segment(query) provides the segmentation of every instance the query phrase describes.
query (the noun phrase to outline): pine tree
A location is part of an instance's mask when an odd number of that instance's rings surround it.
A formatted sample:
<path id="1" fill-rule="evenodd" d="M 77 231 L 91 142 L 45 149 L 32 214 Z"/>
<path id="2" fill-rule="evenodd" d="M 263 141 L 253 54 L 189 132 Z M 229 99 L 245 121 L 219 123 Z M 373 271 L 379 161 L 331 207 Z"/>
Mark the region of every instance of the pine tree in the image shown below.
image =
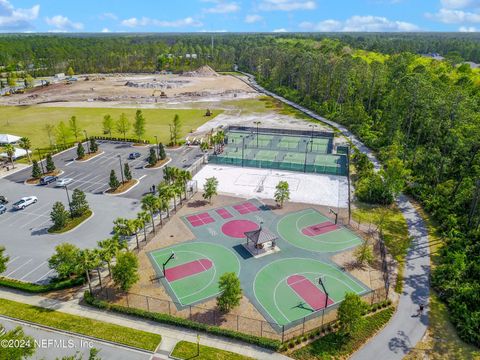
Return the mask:
<path id="1" fill-rule="evenodd" d="M 32 167 L 32 178 L 36 179 L 40 179 L 42 177 L 42 173 L 39 165 L 37 161 L 38 160 L 33 160 Z"/>
<path id="2" fill-rule="evenodd" d="M 83 159 L 85 155 L 85 150 L 83 144 L 80 142 L 79 141 L 77 148 L 77 158 L 79 159 Z"/>
<path id="3" fill-rule="evenodd" d="M 154 147 L 152 147 L 151 146 L 149 155 L 148 160 L 148 162 L 150 166 L 154 166 L 157 162 L 157 155 Z"/>
<path id="4" fill-rule="evenodd" d="M 132 176 L 129 165 L 130 164 L 126 163 L 124 165 L 124 176 L 126 181 L 130 181 L 132 178 Z"/>
<path id="5" fill-rule="evenodd" d="M 51 154 L 47 154 L 46 159 L 46 169 L 48 173 L 55 171 L 56 168 Z"/>
<path id="6" fill-rule="evenodd" d="M 63 228 L 66 224 L 68 220 L 69 216 L 69 214 L 62 202 L 55 202 L 53 206 L 52 210 L 50 214 L 51 221 L 53 222 L 53 228 L 57 230 Z"/>
<path id="7" fill-rule="evenodd" d="M 118 179 L 114 170 L 112 169 L 110 174 L 109 185 L 112 190 L 116 190 L 120 185 L 120 183 Z"/>
<path id="8" fill-rule="evenodd" d="M 162 143 L 159 143 L 159 154 L 160 160 L 164 160 L 166 158 L 166 154 L 164 146 Z"/>
<path id="9" fill-rule="evenodd" d="M 72 196 L 71 205 L 71 209 L 72 217 L 80 217 L 86 213 L 89 209 L 89 205 L 86 199 L 85 193 L 79 189 L 75 189 L 73 192 Z"/>
<path id="10" fill-rule="evenodd" d="M 98 143 L 97 145 L 96 141 L 94 137 L 91 137 L 90 140 L 89 149 L 90 147 L 90 152 L 92 153 L 96 153 L 98 150 Z"/>

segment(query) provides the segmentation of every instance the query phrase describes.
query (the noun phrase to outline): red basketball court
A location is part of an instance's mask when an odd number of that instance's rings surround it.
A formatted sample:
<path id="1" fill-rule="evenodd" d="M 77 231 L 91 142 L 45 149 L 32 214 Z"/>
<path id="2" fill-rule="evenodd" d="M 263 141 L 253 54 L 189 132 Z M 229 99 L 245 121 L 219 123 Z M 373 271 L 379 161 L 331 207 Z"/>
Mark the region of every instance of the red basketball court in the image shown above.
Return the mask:
<path id="1" fill-rule="evenodd" d="M 165 270 L 165 278 L 170 282 L 171 282 L 206 271 L 213 266 L 212 262 L 209 259 L 203 258 L 198 260 L 193 261 L 170 268 Z"/>
<path id="2" fill-rule="evenodd" d="M 300 297 L 315 311 L 323 309 L 325 306 L 326 295 L 319 288 L 303 275 L 292 275 L 287 278 L 287 283 L 298 296 Z M 329 297 L 327 301 L 327 306 L 333 304 L 333 299 L 332 301 Z"/>
<path id="3" fill-rule="evenodd" d="M 329 222 L 331 221 L 327 221 L 325 222 L 309 226 L 302 229 L 302 233 L 305 235 L 310 236 L 315 236 L 330 232 L 339 229 L 339 228 L 336 224 Z"/>

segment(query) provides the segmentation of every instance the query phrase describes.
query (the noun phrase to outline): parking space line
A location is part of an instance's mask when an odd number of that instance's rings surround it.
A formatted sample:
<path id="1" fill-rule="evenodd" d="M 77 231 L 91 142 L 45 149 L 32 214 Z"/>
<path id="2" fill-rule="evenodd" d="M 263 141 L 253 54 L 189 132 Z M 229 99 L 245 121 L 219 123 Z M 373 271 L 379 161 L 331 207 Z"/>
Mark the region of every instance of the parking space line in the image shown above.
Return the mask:
<path id="1" fill-rule="evenodd" d="M 33 261 L 33 258 L 31 258 L 31 259 L 21 265 L 17 268 L 11 272 L 5 275 L 5 277 L 9 277 L 10 276 L 22 268 L 26 265 Z"/>
<path id="2" fill-rule="evenodd" d="M 16 257 L 12 259 L 8 262 L 6 264 L 7 266 L 11 263 L 15 261 L 21 257 L 19 256 Z"/>
<path id="3" fill-rule="evenodd" d="M 33 219 L 33 220 L 25 222 L 21 227 L 20 225 L 20 228 L 24 228 L 28 227 L 31 223 L 36 222 L 39 218 L 46 217 L 48 216 L 44 215 L 39 215 L 37 216 Z"/>
<path id="4" fill-rule="evenodd" d="M 32 273 L 45 264 L 47 264 L 47 261 L 42 262 L 40 265 L 39 265 L 26 274 L 22 277 L 21 276 L 20 280 L 26 279 L 25 278 Z"/>
<path id="5" fill-rule="evenodd" d="M 39 278 L 40 279 L 35 280 L 35 284 L 36 283 L 43 279 L 48 275 L 54 271 L 55 270 L 51 269 L 50 270 Z"/>

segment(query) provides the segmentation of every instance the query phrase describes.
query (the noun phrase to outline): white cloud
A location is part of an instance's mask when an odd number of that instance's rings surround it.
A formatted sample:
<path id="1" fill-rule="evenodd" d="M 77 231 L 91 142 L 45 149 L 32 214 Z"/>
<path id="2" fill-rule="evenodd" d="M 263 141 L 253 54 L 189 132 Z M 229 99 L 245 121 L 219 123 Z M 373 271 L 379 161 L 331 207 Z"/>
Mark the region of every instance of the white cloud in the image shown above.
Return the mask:
<path id="1" fill-rule="evenodd" d="M 259 5 L 259 9 L 267 11 L 272 11 L 277 10 L 282 11 L 305 10 L 312 10 L 316 8 L 316 3 L 312 0 L 262 0 Z"/>
<path id="2" fill-rule="evenodd" d="M 182 19 L 170 21 L 159 20 L 145 17 L 138 19 L 134 17 L 132 18 L 126 19 L 121 22 L 122 26 L 133 27 L 145 26 L 168 27 L 172 28 L 181 27 L 190 27 L 188 26 L 196 27 L 203 26 L 203 23 L 190 17 Z"/>
<path id="3" fill-rule="evenodd" d="M 54 31 L 66 31 L 79 30 L 83 29 L 83 24 L 79 22 L 74 22 L 67 18 L 67 17 L 61 15 L 57 15 L 50 18 L 48 16 L 45 20 L 47 24 L 55 27 Z"/>
<path id="4" fill-rule="evenodd" d="M 284 33 L 288 31 L 284 28 L 278 28 L 280 29 L 275 29 L 271 32 L 278 33 Z"/>
<path id="5" fill-rule="evenodd" d="M 461 32 L 477 32 L 477 29 L 475 27 L 471 26 L 467 27 L 468 26 L 461 26 L 458 31 Z"/>
<path id="6" fill-rule="evenodd" d="M 236 12 L 240 10 L 240 6 L 235 2 L 234 2 L 213 1 L 216 5 L 210 8 L 204 9 L 203 11 L 207 13 L 218 13 L 216 14 L 231 13 Z"/>
<path id="7" fill-rule="evenodd" d="M 260 21 L 264 18 L 263 17 L 257 14 L 247 14 L 245 18 L 245 22 L 248 23 L 255 23 Z"/>
<path id="8" fill-rule="evenodd" d="M 478 0 L 441 0 L 441 4 L 443 8 L 454 9 L 462 9 L 476 7 L 480 7 L 480 1 Z"/>
<path id="9" fill-rule="evenodd" d="M 111 32 L 108 28 L 104 28 L 100 31 L 103 33 L 107 33 Z"/>
<path id="10" fill-rule="evenodd" d="M 480 13 L 475 12 L 471 12 L 460 10 L 449 9 L 442 8 L 438 12 L 433 14 L 429 13 L 426 14 L 426 17 L 440 22 L 449 24 L 460 23 L 480 23 Z"/>
<path id="11" fill-rule="evenodd" d="M 40 9 L 40 5 L 35 5 L 30 8 L 25 9 L 15 8 L 10 3 L 8 0 L 0 0 L 0 30 L 14 30 L 27 29 L 33 27 L 32 21 L 38 18 L 39 13 Z"/>
<path id="12" fill-rule="evenodd" d="M 100 15 L 99 16 L 100 19 L 103 20 L 107 19 L 112 20 L 118 20 L 118 16 L 113 13 L 107 12 Z"/>
<path id="13" fill-rule="evenodd" d="M 408 32 L 420 30 L 418 26 L 407 22 L 390 20 L 384 17 L 372 16 L 353 16 L 348 19 L 343 21 L 331 19 L 321 21 L 317 23 L 307 22 L 303 22 L 299 25 L 301 29 L 308 31 L 333 32 L 372 32 L 395 31 Z"/>

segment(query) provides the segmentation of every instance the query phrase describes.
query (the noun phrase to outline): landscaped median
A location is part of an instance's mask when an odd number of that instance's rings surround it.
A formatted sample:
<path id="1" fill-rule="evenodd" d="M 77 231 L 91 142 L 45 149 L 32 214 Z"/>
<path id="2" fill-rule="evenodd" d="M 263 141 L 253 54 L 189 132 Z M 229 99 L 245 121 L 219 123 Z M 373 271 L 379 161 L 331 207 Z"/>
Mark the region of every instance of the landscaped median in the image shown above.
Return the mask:
<path id="1" fill-rule="evenodd" d="M 170 355 L 173 359 L 178 359 L 185 360 L 183 359 L 210 360 L 253 360 L 252 358 L 231 352 L 210 347 L 202 345 L 198 347 L 196 343 L 193 343 L 185 341 L 179 341 Z"/>
<path id="2" fill-rule="evenodd" d="M 0 277 L 0 287 L 4 287 L 11 288 L 31 293 L 42 293 L 64 289 L 82 285 L 84 284 L 85 280 L 83 277 L 81 277 L 59 281 L 55 281 L 53 280 L 49 283 L 44 285 L 40 284 L 30 283 L 4 277 Z"/>
<path id="3" fill-rule="evenodd" d="M 150 351 L 155 351 L 161 340 L 161 335 L 146 332 L 100 321 L 43 308 L 4 299 L 0 299 L 0 314 L 9 317 L 70 332 L 84 335 L 128 346 Z"/>
<path id="4" fill-rule="evenodd" d="M 54 226 L 48 229 L 48 232 L 52 234 L 60 234 L 74 229 L 93 215 L 93 211 L 89 210 L 79 217 L 73 217 L 68 218 L 68 219 L 63 227 L 59 229 Z"/>

